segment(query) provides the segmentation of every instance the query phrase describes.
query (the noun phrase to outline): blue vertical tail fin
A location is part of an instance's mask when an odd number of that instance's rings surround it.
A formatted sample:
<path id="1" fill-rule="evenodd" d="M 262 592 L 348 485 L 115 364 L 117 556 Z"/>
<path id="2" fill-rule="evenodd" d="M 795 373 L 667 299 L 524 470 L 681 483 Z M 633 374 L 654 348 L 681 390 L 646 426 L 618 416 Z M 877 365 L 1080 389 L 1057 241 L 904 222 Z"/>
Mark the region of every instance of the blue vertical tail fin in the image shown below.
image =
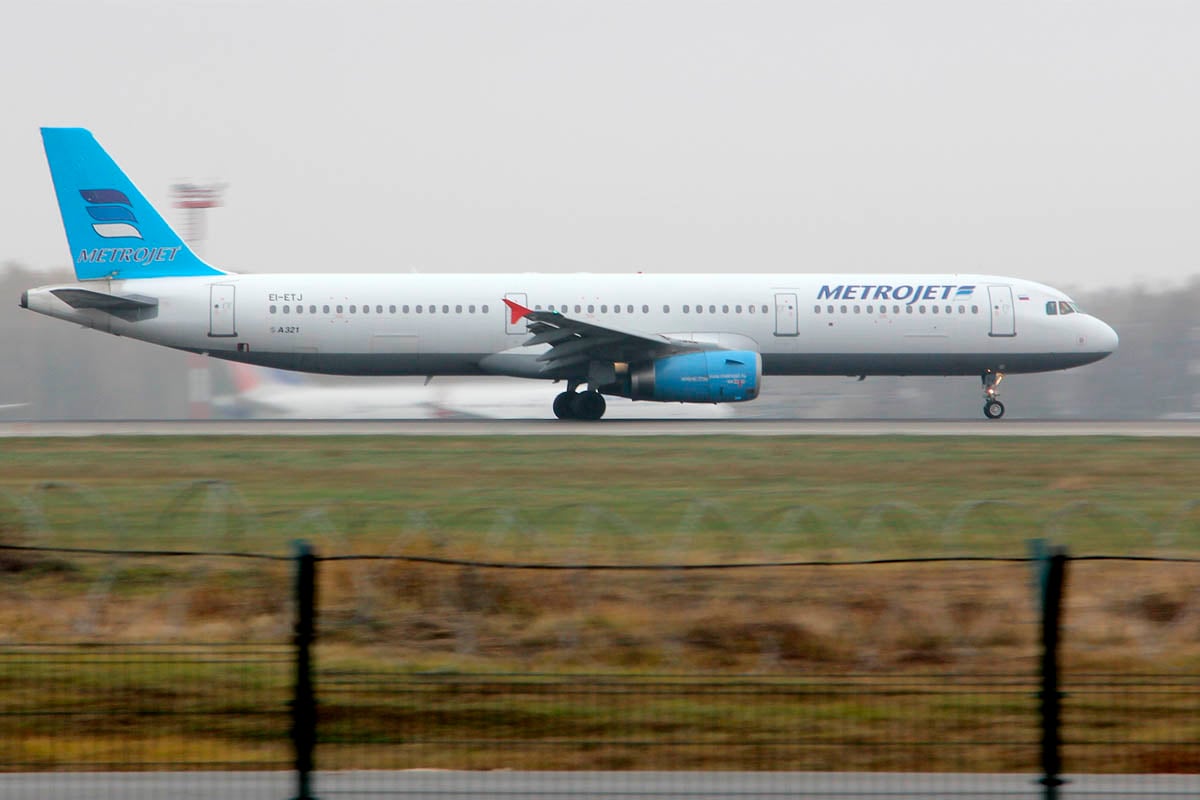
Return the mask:
<path id="1" fill-rule="evenodd" d="M 87 130 L 79 128 L 42 128 L 42 137 L 78 280 L 220 275 L 224 272 L 207 264 L 196 255 L 145 198 Z"/>

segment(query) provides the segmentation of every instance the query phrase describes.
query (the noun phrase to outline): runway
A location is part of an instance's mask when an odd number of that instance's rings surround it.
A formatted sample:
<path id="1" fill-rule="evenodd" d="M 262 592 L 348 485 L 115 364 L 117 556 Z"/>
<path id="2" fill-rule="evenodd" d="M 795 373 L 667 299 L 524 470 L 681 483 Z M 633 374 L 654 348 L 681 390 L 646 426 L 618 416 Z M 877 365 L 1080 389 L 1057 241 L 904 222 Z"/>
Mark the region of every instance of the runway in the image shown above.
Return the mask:
<path id="1" fill-rule="evenodd" d="M 1131 437 L 1200 438 L 1200 421 L 1190 421 L 926 420 L 654 420 L 579 422 L 548 420 L 134 420 L 112 421 L 0 421 L 0 437 L 191 436 L 550 436 L 604 436 L 627 437 L 650 436 L 774 436 L 835 436 L 1058 437 Z"/>
<path id="2" fill-rule="evenodd" d="M 315 795 L 322 798 L 352 797 L 359 800 L 411 797 L 468 800 L 521 797 L 542 800 L 605 800 L 609 798 L 655 798 L 659 800 L 765 800 L 790 796 L 815 800 L 857 800 L 944 797 L 998 800 L 1034 800 L 1044 794 L 1034 775 L 926 773 L 691 772 L 617 772 L 415 771 L 356 771 L 317 773 L 314 778 Z M 29 773 L 0 775 L 0 795 L 11 800 L 78 800 L 99 797 L 184 797 L 198 800 L 271 800 L 296 795 L 294 775 L 282 772 L 73 773 Z M 1059 796 L 1073 800 L 1099 800 L 1103 798 L 1180 798 L 1197 796 L 1197 777 L 1192 775 L 1070 775 Z"/>

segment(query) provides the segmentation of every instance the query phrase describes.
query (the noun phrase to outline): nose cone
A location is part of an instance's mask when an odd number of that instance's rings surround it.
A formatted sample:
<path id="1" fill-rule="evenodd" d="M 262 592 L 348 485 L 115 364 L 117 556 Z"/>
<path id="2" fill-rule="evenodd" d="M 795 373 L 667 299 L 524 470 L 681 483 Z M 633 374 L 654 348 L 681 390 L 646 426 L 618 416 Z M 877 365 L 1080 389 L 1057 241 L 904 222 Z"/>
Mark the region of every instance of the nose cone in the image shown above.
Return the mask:
<path id="1" fill-rule="evenodd" d="M 1119 336 L 1113 328 L 1099 319 L 1094 319 L 1094 329 L 1089 336 L 1089 343 L 1099 352 L 1106 356 L 1111 354 L 1117 350 L 1119 343 Z"/>

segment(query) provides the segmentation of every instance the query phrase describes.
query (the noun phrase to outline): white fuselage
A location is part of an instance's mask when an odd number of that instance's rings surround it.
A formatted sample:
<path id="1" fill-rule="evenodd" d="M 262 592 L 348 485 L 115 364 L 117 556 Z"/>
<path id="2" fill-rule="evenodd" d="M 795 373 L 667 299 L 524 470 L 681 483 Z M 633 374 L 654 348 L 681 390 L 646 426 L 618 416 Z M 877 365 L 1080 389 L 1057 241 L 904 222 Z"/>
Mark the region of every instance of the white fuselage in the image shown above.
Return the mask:
<path id="1" fill-rule="evenodd" d="M 528 274 L 231 274 L 218 276 L 91 281 L 29 290 L 21 303 L 32 310 L 122 336 L 237 361 L 308 372 L 373 375 L 449 375 L 498 374 L 540 378 L 537 357 L 546 346 L 523 347 L 529 337 L 524 320 L 513 321 L 503 299 L 614 329 L 759 352 L 765 374 L 816 375 L 979 375 L 989 371 L 1018 373 L 1061 369 L 1097 361 L 1117 348 L 1117 336 L 1107 324 L 1085 313 L 1047 314 L 1047 303 L 1069 303 L 1064 293 L 1035 282 L 987 275 L 680 274 L 676 275 Z M 153 314 L 132 320 L 94 308 L 73 308 L 51 292 L 74 287 L 115 295 L 153 298 L 158 304 Z"/>

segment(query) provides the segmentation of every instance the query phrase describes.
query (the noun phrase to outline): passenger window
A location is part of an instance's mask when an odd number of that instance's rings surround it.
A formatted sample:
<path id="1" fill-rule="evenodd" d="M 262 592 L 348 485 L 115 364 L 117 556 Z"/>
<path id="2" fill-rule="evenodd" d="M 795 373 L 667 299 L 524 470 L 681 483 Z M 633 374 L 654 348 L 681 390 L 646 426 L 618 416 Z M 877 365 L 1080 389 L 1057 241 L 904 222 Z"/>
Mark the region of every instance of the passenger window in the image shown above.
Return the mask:
<path id="1" fill-rule="evenodd" d="M 403 305 L 401 309 L 403 314 L 407 314 L 406 315 L 410 313 L 410 306 L 406 304 L 404 305 Z"/>
<path id="2" fill-rule="evenodd" d="M 761 310 L 764 314 L 768 313 L 768 306 L 764 304 L 764 305 L 761 306 Z"/>
<path id="3" fill-rule="evenodd" d="M 979 313 L 979 309 L 978 305 L 972 305 L 971 310 L 972 308 L 972 314 L 977 314 Z"/>
<path id="4" fill-rule="evenodd" d="M 821 312 L 821 308 L 819 305 L 815 305 L 814 308 L 814 314 L 820 314 Z"/>
<path id="5" fill-rule="evenodd" d="M 1048 301 L 1046 304 L 1046 314 L 1052 316 L 1057 314 L 1057 301 Z"/>
<path id="6" fill-rule="evenodd" d="M 375 309 L 376 313 L 378 314 L 382 314 L 383 312 L 383 306 L 381 305 L 377 305 Z M 393 306 L 393 310 L 394 312 L 394 308 Z"/>
<path id="7" fill-rule="evenodd" d="M 634 313 L 634 306 L 632 305 L 627 305 L 626 311 L 630 314 Z M 646 309 L 645 305 L 643 308 Z"/>
<path id="8" fill-rule="evenodd" d="M 961 314 L 965 314 L 965 306 L 961 305 L 958 308 L 958 313 Z"/>
<path id="9" fill-rule="evenodd" d="M 428 313 L 432 314 L 436 314 L 437 310 L 437 309 L 436 305 L 432 304 L 431 303 L 428 307 Z"/>
<path id="10" fill-rule="evenodd" d="M 282 308 L 283 313 L 286 314 L 290 313 L 290 306 L 285 304 Z"/>
<path id="11" fill-rule="evenodd" d="M 898 305 L 894 305 L 893 308 L 893 314 L 898 315 L 900 314 L 900 306 Z"/>
<path id="12" fill-rule="evenodd" d="M 729 312 L 729 306 L 727 305 L 723 305 L 722 308 L 723 313 L 728 314 Z"/>
<path id="13" fill-rule="evenodd" d="M 419 314 L 423 313 L 423 306 L 418 304 L 415 308 L 416 313 Z"/>
<path id="14" fill-rule="evenodd" d="M 324 314 L 329 314 L 330 312 L 330 306 L 328 305 L 323 305 L 322 310 Z"/>
<path id="15" fill-rule="evenodd" d="M 340 315 L 341 314 L 343 314 L 344 308 L 342 305 L 337 305 L 336 308 L 336 313 Z"/>
<path id="16" fill-rule="evenodd" d="M 484 304 L 481 309 L 482 313 L 487 314 L 489 309 L 488 305 Z"/>
<path id="17" fill-rule="evenodd" d="M 309 309 L 309 313 L 312 314 L 316 314 L 317 312 L 317 307 L 314 305 L 310 305 Z"/>
<path id="18" fill-rule="evenodd" d="M 1061 315 L 1064 315 L 1074 313 L 1073 309 L 1069 303 L 1060 300 L 1059 305 L 1059 311 Z"/>
<path id="19" fill-rule="evenodd" d="M 684 314 L 690 313 L 690 306 L 686 304 L 682 306 L 682 310 Z"/>
<path id="20" fill-rule="evenodd" d="M 397 311 L 397 307 L 394 305 L 390 305 L 389 308 L 389 313 L 394 315 Z"/>
<path id="21" fill-rule="evenodd" d="M 669 313 L 670 310 L 669 305 L 664 304 L 663 307 L 663 313 Z"/>
<path id="22" fill-rule="evenodd" d="M 272 304 L 269 308 L 269 313 L 272 314 L 276 314 L 277 312 L 277 306 Z"/>
<path id="23" fill-rule="evenodd" d="M 856 314 L 860 314 L 861 312 L 861 308 L 858 304 L 853 307 L 854 309 L 854 313 Z"/>
<path id="24" fill-rule="evenodd" d="M 695 310 L 697 314 L 702 314 L 703 312 L 703 306 L 701 305 L 696 305 Z"/>
<path id="25" fill-rule="evenodd" d="M 709 308 L 709 313 L 711 314 L 715 314 L 716 312 L 716 306 L 714 305 L 710 305 Z"/>
<path id="26" fill-rule="evenodd" d="M 297 305 L 296 309 L 296 313 L 299 314 L 303 314 L 305 308 L 301 305 Z"/>
<path id="27" fill-rule="evenodd" d="M 831 314 L 834 313 L 834 306 L 829 304 L 826 308 L 827 313 Z"/>
<path id="28" fill-rule="evenodd" d="M 589 304 L 587 307 L 587 310 L 589 314 L 594 313 L 595 309 L 594 305 Z"/>
<path id="29" fill-rule="evenodd" d="M 873 313 L 873 305 L 867 305 L 866 308 L 866 313 L 870 314 Z"/>
<path id="30" fill-rule="evenodd" d="M 600 306 L 601 313 L 607 313 L 608 308 L 606 304 Z"/>
<path id="31" fill-rule="evenodd" d="M 739 304 L 735 306 L 735 313 L 739 314 L 743 314 L 743 310 L 742 305 Z"/>
<path id="32" fill-rule="evenodd" d="M 371 313 L 370 312 L 370 306 L 365 304 L 362 308 L 362 313 L 367 314 Z"/>
<path id="33" fill-rule="evenodd" d="M 457 314 L 461 314 L 463 310 L 463 309 L 462 305 L 456 305 L 455 308 L 455 313 Z"/>
<path id="34" fill-rule="evenodd" d="M 349 308 L 349 313 L 353 314 L 356 313 L 356 305 L 350 305 Z"/>
<path id="35" fill-rule="evenodd" d="M 748 305 L 748 309 L 751 314 L 756 313 L 756 308 L 754 305 L 750 305 L 749 307 Z"/>
<path id="36" fill-rule="evenodd" d="M 918 310 L 920 314 L 925 314 L 926 312 L 926 308 L 923 304 L 921 305 L 920 305 Z"/>
<path id="37" fill-rule="evenodd" d="M 845 305 L 841 305 L 840 308 L 840 313 L 842 314 L 846 314 L 847 312 L 847 306 Z"/>

